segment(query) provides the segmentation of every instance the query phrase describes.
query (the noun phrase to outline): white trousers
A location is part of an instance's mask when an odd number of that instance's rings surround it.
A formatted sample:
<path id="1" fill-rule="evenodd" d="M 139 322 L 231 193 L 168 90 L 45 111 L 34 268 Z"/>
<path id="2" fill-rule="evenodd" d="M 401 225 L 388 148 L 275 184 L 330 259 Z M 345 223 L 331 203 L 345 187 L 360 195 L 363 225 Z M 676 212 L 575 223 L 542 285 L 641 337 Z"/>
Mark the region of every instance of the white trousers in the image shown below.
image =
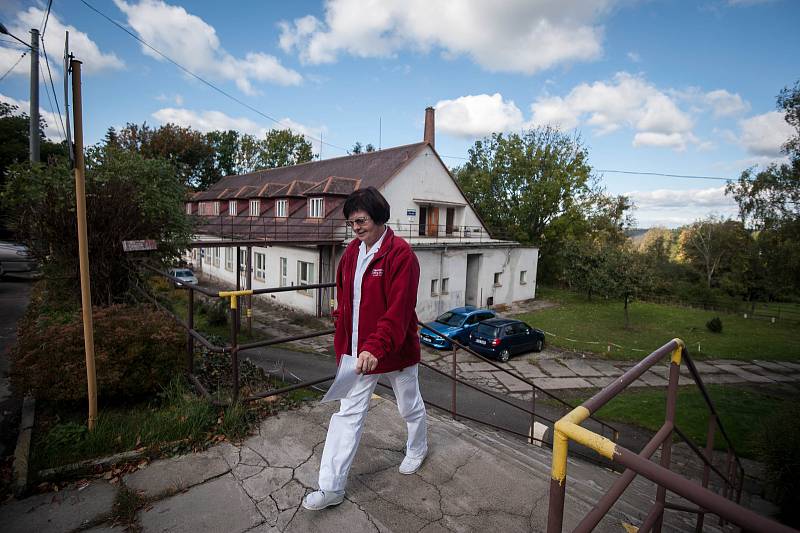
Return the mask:
<path id="1" fill-rule="evenodd" d="M 406 448 L 406 456 L 413 458 L 423 457 L 427 452 L 427 431 L 426 410 L 419 390 L 418 375 L 418 364 L 398 371 L 373 375 L 361 375 L 347 396 L 340 401 L 340 410 L 331 417 L 321 460 L 319 475 L 319 489 L 327 491 L 337 491 L 344 490 L 348 474 L 357 450 L 364 426 L 371 396 L 380 377 L 384 376 L 388 378 L 395 395 L 399 412 L 406 422 L 408 433 Z"/>

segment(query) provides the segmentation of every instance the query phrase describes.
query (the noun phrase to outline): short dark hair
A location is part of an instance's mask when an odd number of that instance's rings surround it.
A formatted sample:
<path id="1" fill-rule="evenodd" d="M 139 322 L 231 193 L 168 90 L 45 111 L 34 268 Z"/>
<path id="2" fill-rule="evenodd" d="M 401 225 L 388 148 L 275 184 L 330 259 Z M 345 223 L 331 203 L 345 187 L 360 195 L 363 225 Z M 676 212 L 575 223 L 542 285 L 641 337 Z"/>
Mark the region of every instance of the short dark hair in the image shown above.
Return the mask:
<path id="1" fill-rule="evenodd" d="M 381 225 L 387 222 L 390 216 L 390 207 L 388 203 L 381 193 L 374 187 L 370 186 L 363 189 L 356 190 L 348 196 L 343 205 L 343 213 L 345 218 L 349 218 L 351 214 L 357 211 L 362 210 L 368 214 L 375 224 Z"/>

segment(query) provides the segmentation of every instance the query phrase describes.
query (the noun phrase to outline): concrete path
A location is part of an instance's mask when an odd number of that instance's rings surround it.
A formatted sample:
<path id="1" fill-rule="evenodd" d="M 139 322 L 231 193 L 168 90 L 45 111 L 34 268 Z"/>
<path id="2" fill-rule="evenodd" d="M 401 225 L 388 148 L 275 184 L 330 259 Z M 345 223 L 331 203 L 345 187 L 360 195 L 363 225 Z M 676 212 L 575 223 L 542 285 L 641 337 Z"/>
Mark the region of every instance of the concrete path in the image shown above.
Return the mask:
<path id="1" fill-rule="evenodd" d="M 0 506 L 0 523 L 4 532 L 121 531 L 123 526 L 112 521 L 113 504 L 122 487 L 136 492 L 143 503 L 136 514 L 136 525 L 144 532 L 267 532 L 348 531 L 352 532 L 543 531 L 547 520 L 550 450 L 516 442 L 429 413 L 429 456 L 418 474 L 403 477 L 396 470 L 404 455 L 405 428 L 393 402 L 374 396 L 363 439 L 350 476 L 345 502 L 335 508 L 312 513 L 299 507 L 304 495 L 314 488 L 328 420 L 335 406 L 318 404 L 264 420 L 257 434 L 238 444 L 223 443 L 201 453 L 156 461 L 112 484 L 102 478 L 55 493 L 39 495 Z M 565 530 L 571 530 L 616 477 L 615 473 L 570 459 L 565 521 Z M 624 531 L 622 523 L 641 523 L 656 489 L 647 481 L 637 481 L 596 531 Z M 690 525 L 689 519 L 674 512 L 666 525 L 666 531 L 683 531 Z"/>

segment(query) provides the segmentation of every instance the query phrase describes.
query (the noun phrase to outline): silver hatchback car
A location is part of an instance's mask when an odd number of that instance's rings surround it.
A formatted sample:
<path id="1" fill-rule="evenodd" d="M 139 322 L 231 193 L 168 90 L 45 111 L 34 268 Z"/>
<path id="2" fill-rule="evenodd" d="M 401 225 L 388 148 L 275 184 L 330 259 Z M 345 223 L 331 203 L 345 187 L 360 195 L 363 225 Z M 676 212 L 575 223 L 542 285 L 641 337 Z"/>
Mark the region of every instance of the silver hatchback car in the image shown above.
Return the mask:
<path id="1" fill-rule="evenodd" d="M 198 279 L 190 269 L 186 268 L 171 268 L 168 272 L 169 275 L 175 277 L 180 281 L 173 281 L 175 286 L 190 285 L 194 285 L 198 284 Z"/>
<path id="2" fill-rule="evenodd" d="M 38 263 L 32 255 L 27 247 L 23 245 L 0 241 L 0 276 L 13 273 L 22 273 L 35 272 L 38 268 Z"/>

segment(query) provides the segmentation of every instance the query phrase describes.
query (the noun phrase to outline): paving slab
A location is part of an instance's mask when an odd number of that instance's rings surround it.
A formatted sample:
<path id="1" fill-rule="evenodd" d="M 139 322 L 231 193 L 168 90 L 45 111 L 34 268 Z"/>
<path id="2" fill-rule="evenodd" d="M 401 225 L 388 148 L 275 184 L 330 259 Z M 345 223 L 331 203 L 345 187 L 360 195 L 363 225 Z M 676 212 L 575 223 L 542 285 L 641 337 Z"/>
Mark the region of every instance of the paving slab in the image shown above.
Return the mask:
<path id="1" fill-rule="evenodd" d="M 768 361 L 754 360 L 752 363 L 770 371 L 781 373 L 784 373 L 788 371 L 800 371 L 800 369 L 794 369 L 790 366 L 779 362 L 772 362 Z"/>
<path id="2" fill-rule="evenodd" d="M 264 518 L 232 474 L 227 474 L 203 484 L 195 486 L 183 493 L 158 501 L 138 513 L 139 520 L 143 532 L 197 533 L 203 531 L 223 531 L 231 533 L 244 532 L 264 522 Z"/>
<path id="3" fill-rule="evenodd" d="M 320 425 L 309 419 L 290 416 L 285 412 L 280 415 L 268 418 L 266 422 L 261 428 L 260 434 L 247 439 L 244 444 L 263 458 L 269 466 L 295 468 L 307 460 L 313 452 L 313 445 L 325 439 L 325 429 Z"/>
<path id="4" fill-rule="evenodd" d="M 577 375 L 574 372 L 560 363 L 556 360 L 540 360 L 537 365 L 548 375 L 555 378 L 564 377 L 572 377 Z"/>
<path id="5" fill-rule="evenodd" d="M 596 360 L 587 360 L 587 363 L 600 372 L 604 375 L 609 376 L 618 376 L 623 374 L 622 370 L 611 363 L 606 361 Z"/>
<path id="6" fill-rule="evenodd" d="M 800 363 L 782 361 L 780 364 L 787 367 L 787 368 L 792 369 L 797 372 L 800 372 Z"/>
<path id="7" fill-rule="evenodd" d="M 617 379 L 613 377 L 604 376 L 599 377 L 592 377 L 587 379 L 594 387 L 601 388 L 605 388 Z"/>
<path id="8" fill-rule="evenodd" d="M 580 359 L 562 359 L 560 362 L 571 370 L 576 374 L 582 377 L 599 377 L 603 375 L 602 373 L 591 366 L 586 362 Z"/>
<path id="9" fill-rule="evenodd" d="M 718 367 L 725 371 L 736 375 L 744 379 L 748 382 L 755 383 L 775 383 L 773 380 L 748 371 L 741 368 L 741 365 L 731 364 L 719 364 Z"/>
<path id="10" fill-rule="evenodd" d="M 564 378 L 540 378 L 536 380 L 536 385 L 541 388 L 547 390 L 568 389 L 587 388 L 591 388 L 592 384 L 588 381 L 582 378 L 576 377 L 566 377 Z"/>
<path id="11" fill-rule="evenodd" d="M 459 369 L 465 372 L 476 372 L 493 371 L 497 369 L 490 364 L 485 362 L 470 362 L 466 363 L 456 363 Z"/>
<path id="12" fill-rule="evenodd" d="M 649 386 L 655 386 L 655 387 L 668 385 L 668 381 L 662 376 L 660 372 L 654 372 L 653 370 L 649 370 L 641 375 L 637 381 L 643 382 L 645 384 Z"/>
<path id="13" fill-rule="evenodd" d="M 146 468 L 137 471 L 123 477 L 123 481 L 127 487 L 142 494 L 148 498 L 154 498 L 163 494 L 179 492 L 230 471 L 229 465 L 217 451 L 212 449 L 204 452 L 155 461 Z"/>
<path id="14" fill-rule="evenodd" d="M 515 361 L 511 363 L 511 366 L 526 378 L 532 378 L 547 377 L 545 373 L 537 366 L 526 361 Z"/>
<path id="15" fill-rule="evenodd" d="M 528 384 L 518 378 L 501 371 L 493 372 L 494 377 L 507 389 L 512 392 L 520 392 L 529 391 L 533 388 Z"/>
<path id="16" fill-rule="evenodd" d="M 38 495 L 0 506 L 0 521 L 3 533 L 56 532 L 71 531 L 96 522 L 100 522 L 111 515 L 113 505 L 118 489 L 104 480 L 97 480 L 85 486 L 75 486 L 59 492 Z"/>
<path id="17" fill-rule="evenodd" d="M 724 371 L 715 365 L 704 362 L 694 362 L 695 367 L 701 375 L 706 374 L 719 373 Z M 681 365 L 682 370 L 684 368 L 689 368 L 685 365 Z"/>
<path id="18" fill-rule="evenodd" d="M 720 374 L 703 375 L 702 377 L 704 384 L 727 384 L 742 383 L 746 381 L 745 378 L 743 378 L 734 374 L 724 373 L 718 373 Z"/>

